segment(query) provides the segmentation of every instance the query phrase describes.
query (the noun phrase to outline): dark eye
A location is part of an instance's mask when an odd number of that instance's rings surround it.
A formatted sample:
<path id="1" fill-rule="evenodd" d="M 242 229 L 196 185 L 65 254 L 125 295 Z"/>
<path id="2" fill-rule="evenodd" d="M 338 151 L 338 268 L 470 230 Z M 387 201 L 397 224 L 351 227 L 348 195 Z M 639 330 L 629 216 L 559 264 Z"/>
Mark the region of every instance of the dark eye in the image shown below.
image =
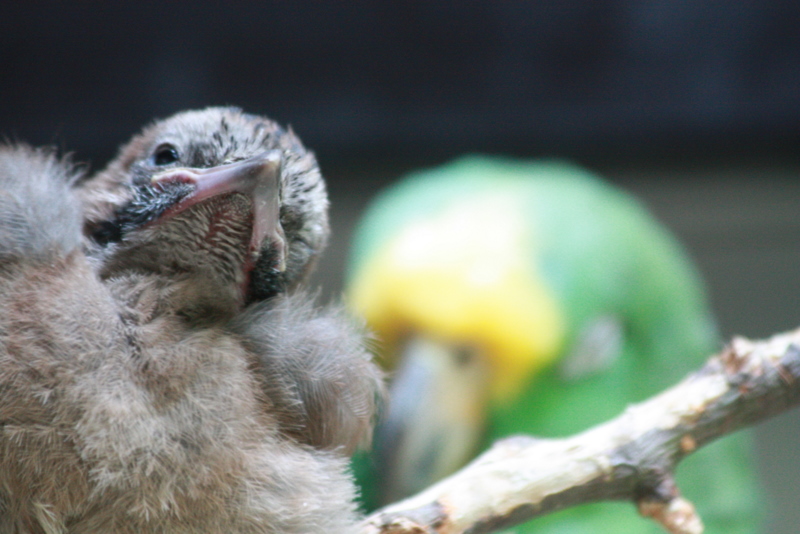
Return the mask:
<path id="1" fill-rule="evenodd" d="M 172 144 L 163 144 L 158 146 L 153 154 L 152 159 L 154 165 L 159 166 L 168 165 L 179 160 L 179 155 L 177 150 Z"/>
<path id="2" fill-rule="evenodd" d="M 457 367 L 464 367 L 471 364 L 475 356 L 476 356 L 474 348 L 467 346 L 458 346 L 452 353 L 455 362 Z"/>

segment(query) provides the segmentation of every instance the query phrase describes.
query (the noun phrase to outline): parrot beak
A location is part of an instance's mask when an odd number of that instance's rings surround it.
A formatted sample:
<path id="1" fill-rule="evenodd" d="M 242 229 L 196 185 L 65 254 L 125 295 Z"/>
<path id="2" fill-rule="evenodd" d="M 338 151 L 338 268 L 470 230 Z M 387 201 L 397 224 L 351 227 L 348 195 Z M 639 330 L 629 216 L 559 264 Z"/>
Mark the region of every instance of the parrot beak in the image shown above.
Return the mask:
<path id="1" fill-rule="evenodd" d="M 477 450 L 484 432 L 489 379 L 484 360 L 476 350 L 454 347 L 425 338 L 416 337 L 408 340 L 399 359 L 400 364 L 394 375 L 390 389 L 390 400 L 388 412 L 376 429 L 374 444 L 377 469 L 379 469 L 380 498 L 383 504 L 390 503 L 418 492 L 441 478 L 450 474 L 467 462 Z"/>
<path id="2" fill-rule="evenodd" d="M 194 190 L 165 212 L 160 218 L 174 216 L 205 200 L 227 193 L 239 193 L 248 196 L 253 201 L 253 230 L 249 248 L 249 252 L 253 260 L 257 259 L 265 239 L 269 241 L 277 252 L 277 268 L 281 271 L 285 270 L 287 247 L 285 235 L 280 222 L 281 188 L 281 170 L 282 156 L 280 151 L 274 150 L 265 152 L 242 161 L 206 169 L 178 168 L 153 176 L 151 181 L 152 185 L 178 183 L 194 185 Z"/>

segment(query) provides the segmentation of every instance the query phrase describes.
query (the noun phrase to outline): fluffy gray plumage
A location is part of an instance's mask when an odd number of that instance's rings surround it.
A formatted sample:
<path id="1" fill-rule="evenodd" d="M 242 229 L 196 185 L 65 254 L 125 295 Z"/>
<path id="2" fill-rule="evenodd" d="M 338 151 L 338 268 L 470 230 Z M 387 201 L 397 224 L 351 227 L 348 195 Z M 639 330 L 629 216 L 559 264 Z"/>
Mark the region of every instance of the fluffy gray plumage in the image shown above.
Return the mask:
<path id="1" fill-rule="evenodd" d="M 76 248 L 80 243 L 81 212 L 77 203 L 70 200 L 72 196 L 70 189 L 77 176 L 70 163 L 57 160 L 50 149 L 35 149 L 25 146 L 13 147 L 0 147 L 0 261 L 21 257 L 41 259 Z M 31 202 L 31 198 L 37 198 L 37 202 Z"/>
<path id="2" fill-rule="evenodd" d="M 295 137 L 268 120 L 228 108 L 212 108 L 157 122 L 132 141 L 104 171 L 73 188 L 77 173 L 49 152 L 22 147 L 0 147 L 0 533 L 343 533 L 355 531 L 354 487 L 346 468 L 348 454 L 369 435 L 382 378 L 363 347 L 363 333 L 336 307 L 319 310 L 299 288 L 327 237 L 326 196 L 316 162 Z M 196 204 L 172 218 L 160 217 L 165 205 L 180 202 L 185 190 L 166 198 L 143 196 L 136 190 L 163 166 L 205 168 L 238 161 L 274 148 L 282 151 L 280 222 L 286 237 L 285 270 L 276 269 L 274 244 L 265 242 L 256 263 L 248 267 L 236 245 L 248 244 L 237 232 L 254 222 L 245 197 Z M 219 212 L 227 218 L 197 246 L 198 228 L 219 222 Z M 178 149 L 178 161 L 152 153 L 165 143 Z M 261 268 L 265 283 L 242 283 Z M 221 230 L 228 248 L 211 247 Z M 180 225 L 191 228 L 181 241 Z"/>
<path id="3" fill-rule="evenodd" d="M 301 441 L 317 448 L 332 450 L 342 447 L 351 454 L 359 444 L 371 440 L 371 416 L 375 407 L 375 373 L 370 360 L 364 356 L 363 335 L 339 307 L 330 307 L 320 310 L 313 307 L 313 300 L 303 294 L 281 297 L 251 307 L 230 325 L 233 330 L 242 334 L 249 349 L 260 357 L 258 375 L 267 394 L 280 408 L 277 414 L 287 431 Z"/>

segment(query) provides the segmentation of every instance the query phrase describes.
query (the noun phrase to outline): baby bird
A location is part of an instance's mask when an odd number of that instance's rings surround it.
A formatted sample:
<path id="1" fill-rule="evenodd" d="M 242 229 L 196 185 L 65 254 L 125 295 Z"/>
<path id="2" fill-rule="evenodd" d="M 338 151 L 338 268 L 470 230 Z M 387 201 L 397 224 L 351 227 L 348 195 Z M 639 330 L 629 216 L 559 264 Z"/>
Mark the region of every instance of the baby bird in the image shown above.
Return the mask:
<path id="1" fill-rule="evenodd" d="M 105 170 L 86 180 L 50 152 L 20 146 L 0 148 L 0 479 L 0 532 L 95 533 L 302 533 L 355 531 L 354 487 L 345 466 L 351 450 L 369 437 L 373 413 L 382 388 L 381 377 L 364 348 L 362 331 L 336 308 L 317 309 L 301 286 L 324 246 L 328 231 L 326 190 L 315 160 L 295 136 L 270 121 L 229 107 L 182 113 L 148 127 L 131 141 Z"/>

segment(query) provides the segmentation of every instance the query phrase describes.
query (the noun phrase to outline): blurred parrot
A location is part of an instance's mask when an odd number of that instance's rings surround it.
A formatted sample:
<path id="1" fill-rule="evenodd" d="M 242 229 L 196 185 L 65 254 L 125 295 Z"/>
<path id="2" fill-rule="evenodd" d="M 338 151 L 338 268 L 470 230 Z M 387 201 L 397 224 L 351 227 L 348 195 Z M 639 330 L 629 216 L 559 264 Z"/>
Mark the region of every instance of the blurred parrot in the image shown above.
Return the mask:
<path id="1" fill-rule="evenodd" d="M 630 403 L 640 401 L 679 381 L 721 347 L 700 277 L 678 243 L 636 199 L 575 165 L 557 161 L 530 162 L 486 156 L 468 156 L 439 168 L 412 174 L 375 198 L 356 230 L 348 271 L 347 294 L 350 304 L 363 315 L 379 339 L 379 359 L 393 373 L 389 407 L 377 431 L 373 452 L 353 460 L 367 510 L 417 492 L 460 467 L 496 439 L 516 433 L 555 438 L 576 433 L 616 416 Z M 697 507 L 709 533 L 751 533 L 760 530 L 762 504 L 747 433 L 739 433 L 700 450 L 679 465 L 678 486 Z M 639 516 L 629 503 L 597 503 L 567 510 L 517 526 L 515 532 L 559 533 L 576 532 L 643 533 L 662 532 L 656 524 Z"/>

